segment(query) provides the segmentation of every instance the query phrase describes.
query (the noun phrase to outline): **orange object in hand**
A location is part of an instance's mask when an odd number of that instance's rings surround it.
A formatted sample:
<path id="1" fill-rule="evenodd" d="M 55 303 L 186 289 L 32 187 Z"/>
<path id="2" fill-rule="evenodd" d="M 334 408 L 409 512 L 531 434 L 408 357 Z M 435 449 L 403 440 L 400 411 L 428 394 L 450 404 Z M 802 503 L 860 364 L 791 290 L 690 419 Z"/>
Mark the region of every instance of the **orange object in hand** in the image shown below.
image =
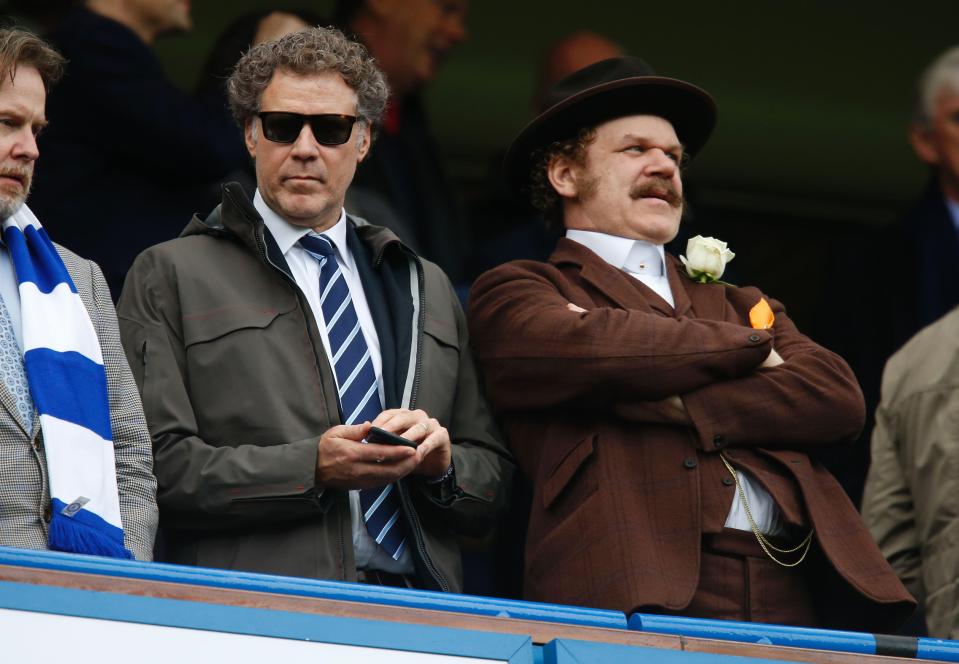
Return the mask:
<path id="1" fill-rule="evenodd" d="M 750 309 L 749 316 L 751 327 L 755 329 L 768 329 L 773 326 L 775 319 L 774 313 L 765 299 L 761 298 L 759 302 Z"/>

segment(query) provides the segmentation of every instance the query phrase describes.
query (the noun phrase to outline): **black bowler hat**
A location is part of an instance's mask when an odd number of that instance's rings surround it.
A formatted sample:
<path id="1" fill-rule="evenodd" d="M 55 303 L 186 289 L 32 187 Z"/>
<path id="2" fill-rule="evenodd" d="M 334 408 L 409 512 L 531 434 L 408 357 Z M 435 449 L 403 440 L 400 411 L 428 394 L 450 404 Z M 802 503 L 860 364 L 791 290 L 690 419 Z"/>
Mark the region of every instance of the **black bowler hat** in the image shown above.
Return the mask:
<path id="1" fill-rule="evenodd" d="M 510 146 L 504 162 L 505 173 L 510 189 L 517 193 L 527 185 L 534 151 L 552 142 L 572 138 L 581 129 L 631 114 L 647 114 L 661 116 L 671 123 L 687 153 L 692 157 L 703 147 L 715 126 L 717 111 L 716 104 L 710 95 L 698 87 L 680 80 L 659 76 L 641 59 L 633 57 L 618 57 L 604 60 L 585 67 L 561 80 L 544 95 L 541 113 L 522 130 Z"/>

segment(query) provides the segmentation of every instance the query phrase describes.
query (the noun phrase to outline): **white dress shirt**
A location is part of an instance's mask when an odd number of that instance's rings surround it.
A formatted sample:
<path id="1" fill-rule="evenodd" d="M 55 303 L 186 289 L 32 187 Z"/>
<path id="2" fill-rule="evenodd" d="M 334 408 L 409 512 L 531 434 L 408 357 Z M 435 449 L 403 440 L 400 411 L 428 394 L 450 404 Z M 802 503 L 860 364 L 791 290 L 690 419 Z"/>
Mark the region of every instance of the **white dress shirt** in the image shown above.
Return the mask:
<path id="1" fill-rule="evenodd" d="M 609 264 L 624 271 L 650 288 L 673 308 L 674 302 L 665 265 L 665 253 L 662 245 L 654 245 L 648 242 L 591 231 L 568 229 L 566 237 L 588 248 Z M 760 531 L 768 535 L 776 535 L 784 531 L 779 510 L 769 493 L 742 471 L 737 470 L 737 477 L 748 502 L 752 516 Z M 751 526 L 737 491 L 734 496 L 724 527 L 750 531 Z"/>
<path id="2" fill-rule="evenodd" d="M 313 229 L 291 225 L 270 209 L 257 190 L 253 203 L 276 242 L 292 272 L 294 279 L 308 301 L 316 322 L 327 357 L 332 363 L 329 337 L 320 302 L 320 263 L 297 243 Z M 385 402 L 382 372 L 382 359 L 379 341 L 354 258 L 346 243 L 347 225 L 345 210 L 341 210 L 340 218 L 333 227 L 322 232 L 334 243 L 338 263 L 348 286 L 353 303 L 373 364 L 381 404 Z M 363 520 L 358 491 L 352 489 L 349 493 L 355 562 L 357 569 L 375 569 L 404 574 L 413 574 L 414 568 L 409 547 L 405 548 L 399 560 L 395 560 L 371 538 Z"/>

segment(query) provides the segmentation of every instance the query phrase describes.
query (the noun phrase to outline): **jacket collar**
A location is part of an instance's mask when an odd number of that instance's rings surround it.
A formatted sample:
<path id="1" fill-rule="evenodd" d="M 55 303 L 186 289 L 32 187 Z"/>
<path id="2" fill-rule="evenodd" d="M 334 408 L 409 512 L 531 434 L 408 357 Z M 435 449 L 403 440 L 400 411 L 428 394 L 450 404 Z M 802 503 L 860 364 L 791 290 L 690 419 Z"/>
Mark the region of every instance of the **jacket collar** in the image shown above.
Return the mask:
<path id="1" fill-rule="evenodd" d="M 182 232 L 181 237 L 193 235 L 220 234 L 231 236 L 251 250 L 260 253 L 259 236 L 263 238 L 268 258 L 278 266 L 289 272 L 282 252 L 240 183 L 232 182 L 222 185 L 222 202 L 206 217 L 194 216 Z M 409 255 L 414 255 L 391 230 L 370 224 L 364 219 L 348 214 L 347 220 L 370 250 L 373 267 L 379 267 L 386 252 L 395 249 L 403 251 Z"/>

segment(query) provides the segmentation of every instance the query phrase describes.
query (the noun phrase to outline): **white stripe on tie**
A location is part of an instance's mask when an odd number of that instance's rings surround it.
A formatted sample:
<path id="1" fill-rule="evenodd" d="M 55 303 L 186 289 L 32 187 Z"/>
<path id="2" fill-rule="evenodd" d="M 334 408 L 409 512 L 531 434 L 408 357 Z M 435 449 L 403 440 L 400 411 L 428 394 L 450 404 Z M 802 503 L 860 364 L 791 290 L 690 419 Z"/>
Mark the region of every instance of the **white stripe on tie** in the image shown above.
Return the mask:
<path id="1" fill-rule="evenodd" d="M 388 521 L 384 526 L 380 533 L 375 540 L 377 544 L 381 544 L 383 540 L 386 536 L 388 532 L 396 522 L 399 516 L 399 510 L 396 510 L 393 514 Z"/>
<path id="2" fill-rule="evenodd" d="M 354 420 L 363 409 L 373 394 L 375 394 L 377 390 L 377 383 L 374 381 L 366 395 L 361 400 L 351 415 L 346 420 L 346 424 L 353 424 Z"/>
<path id="3" fill-rule="evenodd" d="M 386 497 L 393 490 L 393 484 L 385 486 L 383 491 L 376 500 L 364 514 L 364 520 L 369 520 L 373 514 L 380 504 L 384 501 Z"/>
<path id="4" fill-rule="evenodd" d="M 341 396 L 347 391 L 354 380 L 359 374 L 365 365 L 367 360 L 370 358 L 370 352 L 368 347 L 361 361 L 356 366 L 353 371 L 340 388 L 339 393 Z"/>
<path id="5" fill-rule="evenodd" d="M 343 313 L 346 309 L 351 303 L 351 297 L 347 296 L 343 301 L 340 306 L 338 310 L 333 315 L 331 320 L 327 322 L 327 326 L 328 330 L 332 330 Z"/>
<path id="6" fill-rule="evenodd" d="M 360 324 L 358 320 L 355 326 L 347 337 L 342 343 L 339 349 L 334 356 L 333 361 L 334 366 L 338 363 L 343 354 L 350 344 L 360 329 Z"/>
<path id="7" fill-rule="evenodd" d="M 326 285 L 320 297 L 321 306 L 324 304 L 326 299 L 329 294 L 332 287 L 336 284 L 337 280 L 342 275 L 338 267 Z M 324 257 L 320 266 L 321 271 L 327 259 Z"/>

